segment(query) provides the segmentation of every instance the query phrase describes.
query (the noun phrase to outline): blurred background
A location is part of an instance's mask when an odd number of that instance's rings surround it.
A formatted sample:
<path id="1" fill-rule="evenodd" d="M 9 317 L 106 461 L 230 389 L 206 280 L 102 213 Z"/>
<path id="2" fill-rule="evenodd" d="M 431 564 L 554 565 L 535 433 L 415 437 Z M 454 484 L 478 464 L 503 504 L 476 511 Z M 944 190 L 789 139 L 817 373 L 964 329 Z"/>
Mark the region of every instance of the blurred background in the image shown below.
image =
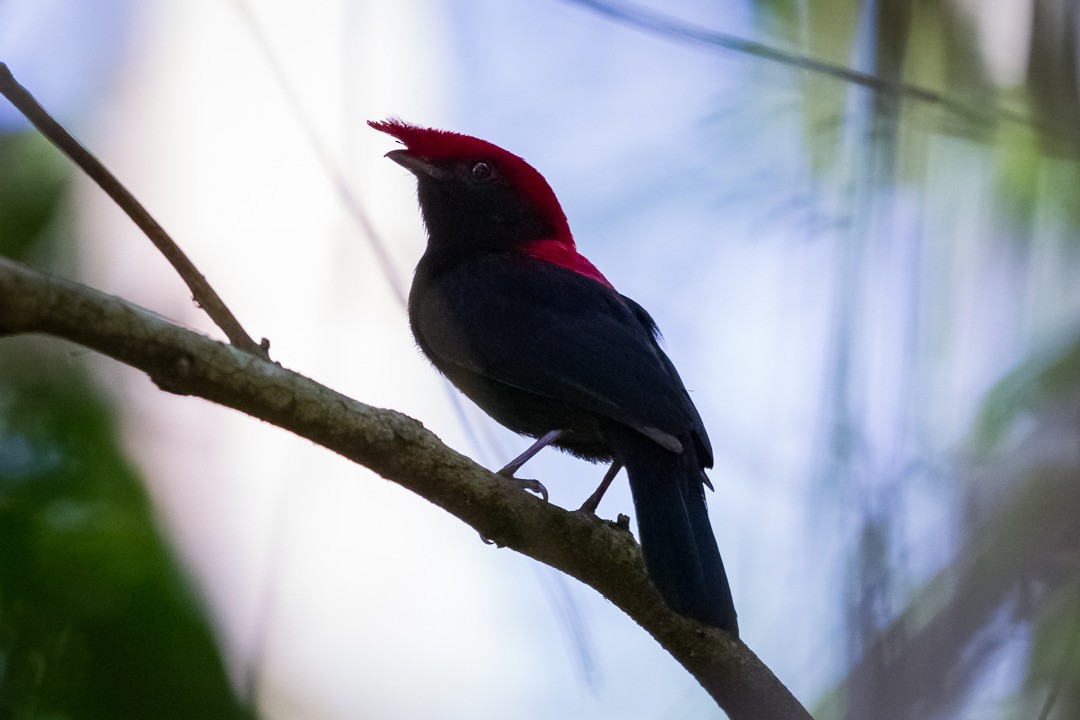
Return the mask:
<path id="1" fill-rule="evenodd" d="M 744 639 L 819 718 L 1080 718 L 1080 6 L 1068 0 L 814 0 L 680 0 L 318 0 L 0 0 L 0 60 L 131 189 L 185 249 L 253 336 L 270 338 L 272 358 L 361 401 L 410 413 L 478 462 L 497 468 L 527 445 L 454 394 L 413 348 L 401 299 L 424 244 L 411 175 L 381 157 L 394 144 L 363 124 L 388 115 L 484 137 L 524 157 L 545 174 L 563 202 L 581 251 L 655 316 L 717 448 L 710 512 L 733 585 Z M 485 546 L 469 528 L 400 488 L 286 433 L 202 401 L 162 394 L 144 376 L 59 340 L 0 338 L 0 718 L 706 718 L 720 714 L 701 688 L 653 640 L 591 589 L 512 552 Z M 79 280 L 217 337 L 171 269 L 105 196 L 0 101 L 0 254 Z M 545 452 L 528 466 L 563 507 L 577 507 L 600 479 L 602 468 Z M 632 512 L 625 480 L 599 506 L 603 517 Z"/>

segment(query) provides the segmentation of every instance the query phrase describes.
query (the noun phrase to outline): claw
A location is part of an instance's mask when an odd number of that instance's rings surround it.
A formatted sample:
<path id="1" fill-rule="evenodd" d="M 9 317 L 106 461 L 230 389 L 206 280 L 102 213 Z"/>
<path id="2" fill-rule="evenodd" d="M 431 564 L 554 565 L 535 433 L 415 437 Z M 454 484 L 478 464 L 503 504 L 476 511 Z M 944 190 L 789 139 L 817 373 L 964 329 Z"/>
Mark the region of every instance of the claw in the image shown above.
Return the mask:
<path id="1" fill-rule="evenodd" d="M 524 479 L 512 478 L 520 482 L 525 489 L 534 493 L 541 497 L 545 502 L 549 502 L 549 495 L 545 486 L 537 480 L 531 479 Z"/>
<path id="2" fill-rule="evenodd" d="M 521 485 L 523 489 L 539 495 L 546 503 L 549 499 L 548 491 L 545 486 L 537 480 L 517 478 L 513 474 L 515 469 L 507 467 L 497 471 L 498 475 Z"/>
<path id="3" fill-rule="evenodd" d="M 520 485 L 524 490 L 532 492 L 540 496 L 544 502 L 549 502 L 549 496 L 546 487 L 538 481 L 533 479 L 524 479 L 513 477 L 513 468 L 506 467 L 498 471 L 496 474 Z M 489 539 L 480 533 L 480 538 L 485 544 L 492 545 L 499 545 L 496 541 Z"/>
<path id="4" fill-rule="evenodd" d="M 542 483 L 536 480 L 515 478 L 514 473 L 540 450 L 558 439 L 566 432 L 562 430 L 554 430 L 547 433 L 534 442 L 528 449 L 498 471 L 496 474 L 519 483 L 527 490 L 539 495 L 546 503 L 549 499 L 549 493 Z"/>

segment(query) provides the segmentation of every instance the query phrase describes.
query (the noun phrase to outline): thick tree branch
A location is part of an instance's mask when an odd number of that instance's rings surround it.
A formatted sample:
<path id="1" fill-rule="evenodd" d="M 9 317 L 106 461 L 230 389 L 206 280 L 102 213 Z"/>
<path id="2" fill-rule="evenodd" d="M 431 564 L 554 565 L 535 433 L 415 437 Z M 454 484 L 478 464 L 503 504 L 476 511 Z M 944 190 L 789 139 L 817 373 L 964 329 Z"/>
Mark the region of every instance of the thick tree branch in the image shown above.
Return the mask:
<path id="1" fill-rule="evenodd" d="M 188 286 L 194 300 L 220 328 L 234 345 L 243 350 L 268 360 L 268 342 L 256 343 L 246 332 L 224 302 L 193 263 L 142 205 L 102 163 L 87 150 L 51 116 L 24 87 L 17 82 L 5 63 L 0 62 L 0 93 L 6 98 L 47 138 L 87 174 L 133 221 L 170 263 Z"/>
<path id="2" fill-rule="evenodd" d="M 546 503 L 452 450 L 415 420 L 394 411 L 370 407 L 339 394 L 306 377 L 179 326 L 123 300 L 0 258 L 0 336 L 41 333 L 73 341 L 147 373 L 160 388 L 175 394 L 197 396 L 240 411 L 290 431 L 369 468 L 457 516 L 486 537 L 562 571 L 593 587 L 634 619 L 681 663 L 732 718 L 808 719 L 810 715 L 747 646 L 724 633 L 672 613 L 649 582 L 636 542 L 625 528 Z"/>

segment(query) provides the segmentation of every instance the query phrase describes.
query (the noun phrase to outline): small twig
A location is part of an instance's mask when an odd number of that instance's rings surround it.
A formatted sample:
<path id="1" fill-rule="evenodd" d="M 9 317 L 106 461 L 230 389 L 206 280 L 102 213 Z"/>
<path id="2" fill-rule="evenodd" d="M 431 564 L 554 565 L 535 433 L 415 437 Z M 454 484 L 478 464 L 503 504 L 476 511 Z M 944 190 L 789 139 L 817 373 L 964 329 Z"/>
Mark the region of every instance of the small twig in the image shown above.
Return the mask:
<path id="1" fill-rule="evenodd" d="M 1065 128 L 1004 107 L 982 108 L 958 101 L 936 91 L 883 78 L 795 53 L 790 52 L 728 34 L 700 27 L 636 4 L 625 2 L 616 3 L 609 0 L 564 0 L 645 32 L 683 43 L 734 52 L 840 80 L 878 92 L 935 105 L 952 114 L 977 125 L 986 125 L 998 120 L 1029 126 L 1046 133 L 1060 135 Z"/>
<path id="2" fill-rule="evenodd" d="M 403 283 L 386 244 L 381 237 L 359 199 L 353 191 L 333 155 L 323 142 L 290 81 L 281 62 L 259 24 L 250 4 L 244 0 L 234 0 L 234 4 L 253 38 L 270 72 L 301 128 L 303 134 L 314 152 L 326 175 L 332 184 L 347 212 L 348 217 L 353 220 L 369 243 L 377 262 L 399 305 L 404 309 L 407 305 L 408 289 Z"/>
<path id="3" fill-rule="evenodd" d="M 172 265 L 190 289 L 194 301 L 225 334 L 235 347 L 268 360 L 268 340 L 258 344 L 249 336 L 232 313 L 187 256 L 148 212 L 108 169 L 59 124 L 14 77 L 5 63 L 0 62 L 0 91 L 38 130 L 100 186 L 135 223 Z"/>

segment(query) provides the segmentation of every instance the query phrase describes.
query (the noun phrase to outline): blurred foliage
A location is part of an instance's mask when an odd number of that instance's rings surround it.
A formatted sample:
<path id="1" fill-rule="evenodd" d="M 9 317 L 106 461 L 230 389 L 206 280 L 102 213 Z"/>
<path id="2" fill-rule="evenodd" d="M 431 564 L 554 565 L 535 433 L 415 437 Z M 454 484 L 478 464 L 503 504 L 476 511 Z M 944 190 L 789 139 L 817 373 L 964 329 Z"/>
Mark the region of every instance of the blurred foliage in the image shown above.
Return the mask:
<path id="1" fill-rule="evenodd" d="M 1041 720 L 1070 720 L 1076 717 L 1075 711 L 1080 705 L 1080 683 L 1075 682 L 1080 675 L 1080 580 L 1074 572 L 1067 583 L 1058 588 L 1045 604 L 1045 608 L 1035 627 L 1032 657 L 1025 690 L 1030 699 L 1029 705 L 1039 707 Z"/>
<path id="2" fill-rule="evenodd" d="M 142 483 L 122 453 L 112 410 L 94 388 L 92 380 L 51 342 L 19 337 L 0 339 L 0 705 L 0 717 L 24 719 L 241 718 L 253 716 L 233 693 L 206 614 L 161 535 Z M 0 135 L 0 255 L 39 259 L 51 255 L 48 229 L 58 221 L 66 182 L 53 151 L 35 134 Z"/>
<path id="3" fill-rule="evenodd" d="M 1042 164 L 1035 133 L 1031 129 L 1013 125 L 1002 128 L 997 137 L 1000 154 L 996 175 L 997 191 L 1005 210 L 1004 217 L 1011 220 L 1015 228 L 1021 232 L 1033 224 L 1039 199 L 1039 174 Z"/>
<path id="4" fill-rule="evenodd" d="M 45 229 L 58 215 L 57 211 L 67 185 L 67 176 L 59 154 L 46 139 L 35 133 L 0 133 L 0 255 L 24 261 L 33 249 L 44 250 L 48 244 L 40 241 L 46 236 Z"/>
<path id="5" fill-rule="evenodd" d="M 846 676 L 816 707 L 817 718 L 1080 717 L 1080 286 L 1071 280 L 1080 270 L 1080 3 L 1071 0 L 1031 0 L 1022 8 L 1031 24 L 1025 38 L 1021 15 L 1013 16 L 1016 46 L 993 45 L 1002 35 L 999 13 L 1018 8 L 975 3 L 920 0 L 760 0 L 754 3 L 756 26 L 769 43 L 895 84 L 893 91 L 877 92 L 823 73 L 794 70 L 807 167 L 834 199 L 835 296 L 823 408 L 825 478 L 839 515 L 851 523 L 845 543 L 843 628 L 848 648 Z M 953 527 L 942 528 L 943 567 L 931 576 L 913 579 L 902 562 L 912 549 L 902 498 L 912 496 L 909 467 L 942 466 L 933 478 L 952 495 Z M 896 386 L 896 415 L 887 418 L 884 447 L 874 445 L 870 415 L 859 394 L 868 371 L 881 371 L 867 360 L 868 318 L 886 323 L 906 355 L 896 375 L 883 375 Z M 955 419 L 951 430 L 964 440 L 947 455 L 928 431 L 933 413 Z M 985 393 L 966 415 L 953 408 L 937 409 L 974 387 Z M 1027 68 L 1001 86 L 1002 68 Z M 857 457 L 843 448 L 862 447 Z"/>
<path id="6" fill-rule="evenodd" d="M 1042 137 L 1044 149 L 1051 154 L 1080 160 L 1080 78 L 1078 42 L 1080 31 L 1080 6 L 1073 0 L 1034 0 L 1027 79 L 1035 116 L 1045 129 Z"/>
<path id="7" fill-rule="evenodd" d="M 978 423 L 976 435 L 981 452 L 988 453 L 1008 442 L 1008 432 L 1025 421 L 1030 422 L 1034 414 L 1056 403 L 1062 398 L 1080 398 L 1080 336 L 1034 353 L 1012 372 L 1004 378 L 987 394 Z"/>
<path id="8" fill-rule="evenodd" d="M 839 68 L 849 68 L 940 96 L 945 103 L 904 98 L 895 93 L 874 93 L 836 78 L 812 72 L 797 73 L 803 104 L 802 117 L 812 169 L 826 175 L 843 165 L 845 154 L 839 151 L 850 128 L 851 94 L 863 93 L 903 114 L 905 121 L 923 127 L 930 117 L 939 130 L 986 139 L 988 151 L 1001 154 L 1004 200 L 1025 194 L 1035 151 L 1075 158 L 1080 150 L 1080 106 L 1076 63 L 1068 60 L 1077 57 L 1076 27 L 1080 24 L 1080 6 L 1068 0 L 1033 0 L 1031 42 L 1026 86 L 1019 92 L 1010 87 L 996 87 L 987 75 L 985 56 L 995 50 L 980 45 L 973 9 L 966 4 L 909 0 L 827 0 L 801 4 L 790 0 L 760 0 L 754 4 L 757 22 L 762 33 L 816 60 L 824 60 Z M 918 159 L 926 150 L 902 145 L 896 148 L 898 157 Z M 1073 206 L 1080 202 L 1080 193 L 1071 192 L 1060 199 Z M 895 179 L 920 183 L 922 176 L 900 176 Z M 866 23 L 867 16 L 875 18 L 870 37 Z M 924 133 L 908 133 L 905 137 L 918 138 Z M 1072 218 L 1080 227 L 1080 215 Z"/>

